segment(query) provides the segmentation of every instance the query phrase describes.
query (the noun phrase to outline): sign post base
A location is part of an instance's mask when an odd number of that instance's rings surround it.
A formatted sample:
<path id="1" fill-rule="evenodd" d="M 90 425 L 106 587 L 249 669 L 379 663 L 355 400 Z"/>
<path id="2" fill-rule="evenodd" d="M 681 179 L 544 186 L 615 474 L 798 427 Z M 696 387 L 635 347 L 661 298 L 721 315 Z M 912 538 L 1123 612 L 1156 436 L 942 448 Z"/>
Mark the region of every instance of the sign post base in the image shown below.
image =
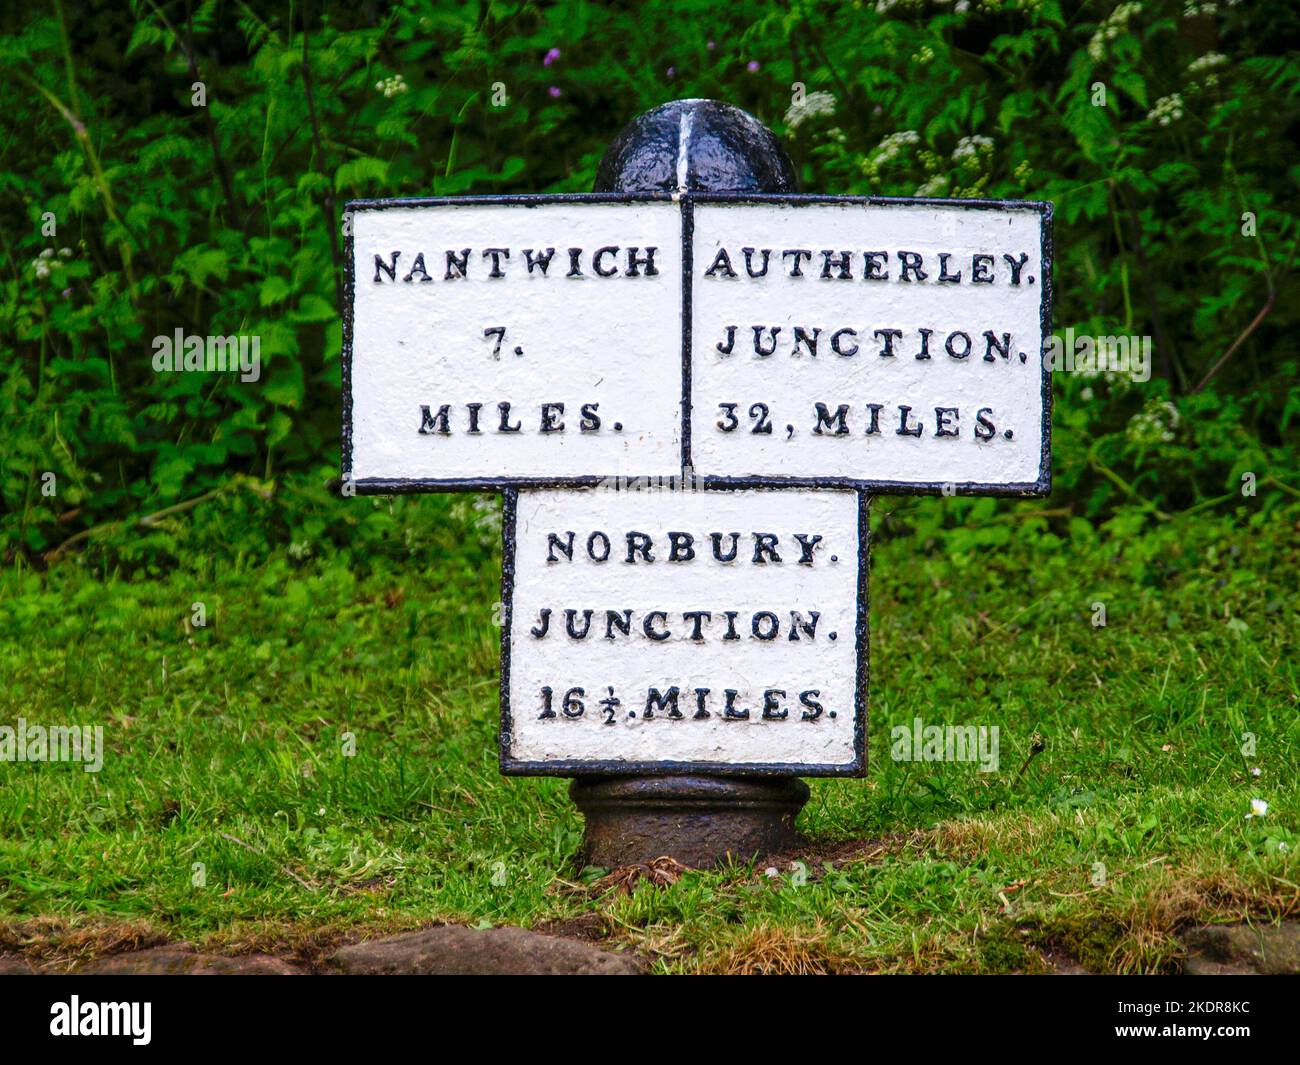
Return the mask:
<path id="1" fill-rule="evenodd" d="M 703 868 L 789 850 L 804 841 L 795 828 L 795 819 L 809 797 L 809 787 L 796 777 L 725 776 L 693 776 L 589 777 L 574 779 L 569 794 L 586 820 L 582 860 L 587 864 L 613 869 L 666 856 L 692 868 Z"/>

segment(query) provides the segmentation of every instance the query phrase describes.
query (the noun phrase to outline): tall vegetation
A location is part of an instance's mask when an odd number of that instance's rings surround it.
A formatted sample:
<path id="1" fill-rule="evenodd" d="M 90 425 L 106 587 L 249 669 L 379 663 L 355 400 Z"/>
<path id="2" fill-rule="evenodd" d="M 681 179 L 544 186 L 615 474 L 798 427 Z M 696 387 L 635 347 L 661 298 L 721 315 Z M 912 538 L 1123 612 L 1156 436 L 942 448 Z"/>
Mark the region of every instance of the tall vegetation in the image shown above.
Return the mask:
<path id="1" fill-rule="evenodd" d="M 604 147 L 634 114 L 676 96 L 719 97 L 751 110 L 786 139 L 806 191 L 1046 199 L 1056 203 L 1056 324 L 1083 334 L 1152 336 L 1155 376 L 1144 384 L 1116 374 L 1057 376 L 1057 492 L 1076 516 L 1160 515 L 1237 500 L 1244 472 L 1271 489 L 1262 506 L 1299 494 L 1296 256 L 1300 66 L 1300 10 L 1289 0 L 1146 0 L 1126 3 L 1005 0 L 542 2 L 257 3 L 252 0 L 36 0 L 7 8 L 0 40 L 0 545 L 9 559 L 35 560 L 97 524 L 180 508 L 247 477 L 263 484 L 295 470 L 323 484 L 338 469 L 343 205 L 353 197 L 588 190 Z M 153 338 L 184 334 L 259 336 L 262 377 L 156 372 Z"/>

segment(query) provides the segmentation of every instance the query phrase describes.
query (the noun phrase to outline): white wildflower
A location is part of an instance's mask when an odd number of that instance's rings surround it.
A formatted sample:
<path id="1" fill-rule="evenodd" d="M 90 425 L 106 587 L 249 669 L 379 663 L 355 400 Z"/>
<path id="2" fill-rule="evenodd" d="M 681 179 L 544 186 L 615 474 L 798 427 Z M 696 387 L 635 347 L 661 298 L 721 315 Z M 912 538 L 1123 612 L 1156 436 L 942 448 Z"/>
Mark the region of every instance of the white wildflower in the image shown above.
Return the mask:
<path id="1" fill-rule="evenodd" d="M 1193 88 L 1197 87 L 1195 82 L 1198 78 L 1205 89 L 1213 89 L 1219 85 L 1219 72 L 1228 62 L 1227 57 L 1219 53 L 1209 52 L 1192 61 L 1187 68 L 1189 76 L 1193 79 Z"/>
<path id="2" fill-rule="evenodd" d="M 1120 34 L 1128 31 L 1128 24 L 1131 19 L 1142 11 L 1142 4 L 1138 2 L 1122 3 L 1104 20 L 1099 24 L 1087 47 L 1089 57 L 1099 63 L 1106 57 L 1106 42 L 1116 39 Z"/>
<path id="3" fill-rule="evenodd" d="M 882 140 L 863 163 L 862 170 L 869 176 L 876 176 L 879 170 L 896 158 L 906 147 L 918 144 L 920 140 L 919 134 L 912 130 L 891 133 Z"/>
<path id="4" fill-rule="evenodd" d="M 873 154 L 881 161 L 887 161 L 898 155 L 905 146 L 919 144 L 919 135 L 916 131 L 908 130 L 890 134 L 882 140 Z"/>
<path id="5" fill-rule="evenodd" d="M 1173 442 L 1176 437 L 1175 432 L 1181 421 L 1177 407 L 1170 402 L 1153 400 L 1148 402 L 1144 409 L 1133 416 L 1130 420 L 1125 433 L 1131 441 L 1141 446 L 1148 446 L 1152 444 Z"/>
<path id="6" fill-rule="evenodd" d="M 816 91 L 807 94 L 799 101 L 792 103 L 785 115 L 785 122 L 792 131 L 809 119 L 822 115 L 831 115 L 835 114 L 836 100 L 830 92 Z"/>
<path id="7" fill-rule="evenodd" d="M 1224 65 L 1228 62 L 1227 57 L 1222 54 L 1214 52 L 1209 52 L 1192 61 L 1188 67 L 1189 73 L 1198 73 Z"/>
<path id="8" fill-rule="evenodd" d="M 952 161 L 957 162 L 969 159 L 974 159 L 984 154 L 992 154 L 994 143 L 991 138 L 979 134 L 961 138 L 952 155 Z"/>
<path id="9" fill-rule="evenodd" d="M 1167 126 L 1183 117 L 1183 103 L 1181 94 L 1174 93 L 1157 100 L 1154 106 L 1147 116 L 1148 120 L 1163 126 Z"/>
<path id="10" fill-rule="evenodd" d="M 386 98 L 390 98 L 395 95 L 407 92 L 409 87 L 400 73 L 376 82 L 376 90 L 381 91 Z"/>
<path id="11" fill-rule="evenodd" d="M 1269 808 L 1268 803 L 1261 799 L 1256 798 L 1251 800 L 1251 813 L 1247 814 L 1245 818 L 1262 817 L 1267 815 Z"/>

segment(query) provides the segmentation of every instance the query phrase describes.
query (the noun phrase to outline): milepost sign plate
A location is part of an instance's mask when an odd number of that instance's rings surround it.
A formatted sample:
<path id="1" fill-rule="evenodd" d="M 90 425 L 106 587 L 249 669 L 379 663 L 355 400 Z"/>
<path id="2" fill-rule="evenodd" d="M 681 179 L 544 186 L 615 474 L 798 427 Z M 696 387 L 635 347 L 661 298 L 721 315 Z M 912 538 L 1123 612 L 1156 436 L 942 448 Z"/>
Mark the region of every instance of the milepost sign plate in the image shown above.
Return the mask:
<path id="1" fill-rule="evenodd" d="M 350 203 L 349 306 L 344 335 L 344 475 L 355 492 L 498 490 L 505 494 L 500 760 L 504 773 L 568 775 L 864 775 L 866 766 L 868 492 L 1039 495 L 1050 489 L 1050 385 L 1042 351 L 1051 327 L 1051 209 L 1049 204 L 778 195 L 685 194 L 669 196 L 582 195 Z"/>
<path id="2" fill-rule="evenodd" d="M 710 483 L 838 485 L 896 492 L 1044 494 L 1050 485 L 1050 386 L 1041 351 L 1050 330 L 1050 210 L 1048 204 L 801 197 L 696 197 L 690 203 L 694 281 L 690 295 L 690 462 Z"/>
<path id="3" fill-rule="evenodd" d="M 1040 203 L 773 195 L 687 195 L 632 198 L 608 194 L 353 202 L 347 255 L 350 302 L 344 341 L 344 474 L 359 492 L 593 485 L 611 477 L 665 477 L 690 472 L 708 485 L 838 487 L 894 492 L 1044 495 L 1050 487 L 1050 386 L 1041 351 L 1050 330 L 1051 209 Z"/>
<path id="4" fill-rule="evenodd" d="M 867 636 L 867 499 L 855 490 L 674 490 L 631 488 L 508 491 L 504 524 L 501 766 L 506 774 L 593 774 L 662 773 L 860 775 L 865 771 Z"/>
<path id="5" fill-rule="evenodd" d="M 351 234 L 347 257 L 351 315 L 345 320 L 343 470 L 360 493 L 498 488 L 511 484 L 592 483 L 605 474 L 674 475 L 681 467 L 682 254 L 680 209 L 667 198 L 634 199 L 596 195 L 353 202 L 348 206 Z"/>

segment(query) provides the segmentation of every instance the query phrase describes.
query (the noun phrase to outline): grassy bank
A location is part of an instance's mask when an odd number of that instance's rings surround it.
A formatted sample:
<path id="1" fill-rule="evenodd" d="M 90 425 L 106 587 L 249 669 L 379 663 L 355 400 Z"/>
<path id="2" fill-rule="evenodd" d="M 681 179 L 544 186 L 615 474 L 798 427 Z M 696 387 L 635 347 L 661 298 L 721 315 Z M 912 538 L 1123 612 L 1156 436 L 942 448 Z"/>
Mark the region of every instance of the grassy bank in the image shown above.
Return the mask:
<path id="1" fill-rule="evenodd" d="M 870 777 L 817 783 L 801 822 L 811 846 L 782 860 L 619 890 L 574 863 L 582 828 L 561 780 L 502 779 L 495 768 L 499 506 L 493 497 L 336 501 L 301 483 L 270 500 L 234 491 L 143 534 L 122 530 L 41 572 L 11 569 L 0 575 L 0 723 L 102 724 L 106 754 L 100 773 L 69 764 L 0 764 L 0 944 L 59 959 L 166 936 L 231 952 L 256 947 L 309 956 L 337 938 L 446 920 L 547 927 L 643 952 L 658 969 L 694 971 L 1033 971 L 1067 956 L 1096 971 L 1153 971 L 1177 965 L 1176 930 L 1193 920 L 1268 919 L 1300 911 L 1297 576 L 1300 572 L 1300 509 L 1201 514 L 1164 521 L 1129 512 L 1100 528 L 1043 504 L 883 499 L 873 509 Z M 999 727 L 1000 767 L 893 760 L 890 729 L 915 720 Z"/>

